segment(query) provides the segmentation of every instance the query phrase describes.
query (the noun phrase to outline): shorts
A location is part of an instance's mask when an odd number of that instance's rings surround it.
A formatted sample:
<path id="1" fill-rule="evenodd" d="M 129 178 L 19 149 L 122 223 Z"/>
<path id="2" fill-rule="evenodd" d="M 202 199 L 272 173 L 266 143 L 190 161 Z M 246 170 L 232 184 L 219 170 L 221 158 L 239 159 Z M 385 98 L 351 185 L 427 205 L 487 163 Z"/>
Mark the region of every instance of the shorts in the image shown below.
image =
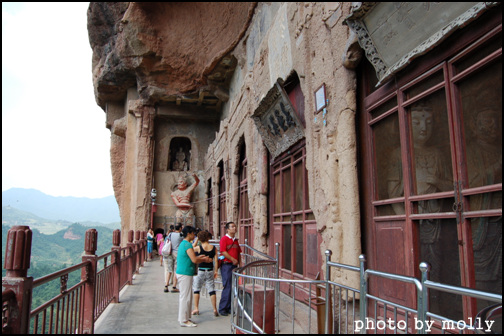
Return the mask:
<path id="1" fill-rule="evenodd" d="M 195 292 L 199 292 L 204 284 L 205 284 L 206 288 L 209 294 L 210 293 L 215 292 L 214 273 L 213 269 L 210 270 L 198 269 L 198 273 L 194 280 L 193 285 L 193 291 Z"/>
<path id="2" fill-rule="evenodd" d="M 166 257 L 167 256 L 163 256 L 163 263 L 165 267 L 165 272 L 169 272 L 173 273 L 176 268 L 177 263 L 176 262 L 177 257 L 176 254 L 172 253 L 172 254 Z"/>

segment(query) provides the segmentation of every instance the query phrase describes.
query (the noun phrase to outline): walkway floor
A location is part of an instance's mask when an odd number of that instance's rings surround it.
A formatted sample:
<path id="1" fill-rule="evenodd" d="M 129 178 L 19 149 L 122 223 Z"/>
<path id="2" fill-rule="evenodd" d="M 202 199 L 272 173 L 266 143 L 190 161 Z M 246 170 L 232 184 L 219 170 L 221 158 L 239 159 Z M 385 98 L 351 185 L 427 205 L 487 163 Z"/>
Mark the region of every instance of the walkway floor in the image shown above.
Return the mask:
<path id="1" fill-rule="evenodd" d="M 134 279 L 132 285 L 125 287 L 120 295 L 120 303 L 109 305 L 105 311 L 95 323 L 95 334 L 227 334 L 231 333 L 230 316 L 214 317 L 210 297 L 203 292 L 200 299 L 200 315 L 192 316 L 192 321 L 199 325 L 195 328 L 180 327 L 178 320 L 178 309 L 179 293 L 164 293 L 164 267 L 160 267 L 159 259 L 152 261 L 146 262 Z M 217 291 L 217 305 L 220 299 L 220 291 Z"/>

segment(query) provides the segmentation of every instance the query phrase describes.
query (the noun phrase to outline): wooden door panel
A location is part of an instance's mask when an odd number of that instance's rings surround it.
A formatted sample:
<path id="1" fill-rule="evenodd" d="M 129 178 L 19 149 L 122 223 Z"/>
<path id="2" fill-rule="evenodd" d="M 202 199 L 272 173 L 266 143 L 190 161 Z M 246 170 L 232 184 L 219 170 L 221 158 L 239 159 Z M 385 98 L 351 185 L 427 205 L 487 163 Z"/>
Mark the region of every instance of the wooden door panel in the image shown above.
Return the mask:
<path id="1" fill-rule="evenodd" d="M 406 261 L 409 248 L 407 243 L 404 221 L 393 221 L 389 222 L 376 222 L 376 264 L 375 268 L 379 271 L 402 275 L 407 275 L 407 266 Z M 404 305 L 409 305 L 407 291 L 407 284 L 397 281 L 374 277 L 370 282 L 377 284 L 373 287 L 377 289 L 380 297 Z"/>

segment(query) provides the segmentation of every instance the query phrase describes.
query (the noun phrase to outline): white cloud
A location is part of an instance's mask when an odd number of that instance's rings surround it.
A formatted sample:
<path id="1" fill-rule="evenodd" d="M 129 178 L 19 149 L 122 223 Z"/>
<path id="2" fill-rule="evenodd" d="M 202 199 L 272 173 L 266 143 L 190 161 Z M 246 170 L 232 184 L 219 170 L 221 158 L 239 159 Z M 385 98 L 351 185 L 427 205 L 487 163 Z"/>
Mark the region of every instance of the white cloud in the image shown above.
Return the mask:
<path id="1" fill-rule="evenodd" d="M 91 61 L 92 54 L 87 33 L 87 13 L 88 3 L 36 3 L 8 4 L 2 3 L 2 191 L 14 187 L 33 188 L 54 196 L 103 197 L 113 195 L 109 148 L 110 131 L 105 128 L 105 113 L 96 105 L 93 92 Z"/>

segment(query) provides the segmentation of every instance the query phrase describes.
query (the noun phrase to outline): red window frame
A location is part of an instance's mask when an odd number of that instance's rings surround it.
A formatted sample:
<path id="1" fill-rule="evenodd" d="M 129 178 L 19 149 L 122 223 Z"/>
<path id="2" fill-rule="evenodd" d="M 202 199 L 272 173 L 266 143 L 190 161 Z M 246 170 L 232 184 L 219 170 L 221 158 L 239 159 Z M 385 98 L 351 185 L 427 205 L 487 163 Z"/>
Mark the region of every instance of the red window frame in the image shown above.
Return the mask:
<path id="1" fill-rule="evenodd" d="M 247 241 L 248 245 L 253 246 L 253 218 L 250 212 L 249 207 L 248 191 L 247 168 L 247 160 L 245 148 L 245 144 L 242 144 L 240 151 L 239 183 L 239 203 L 238 216 L 240 235 L 240 240 L 244 242 Z"/>
<path id="2" fill-rule="evenodd" d="M 224 163 L 222 160 L 219 165 L 220 180 L 219 183 L 219 236 L 222 237 L 226 234 L 225 224 L 228 222 L 227 217 L 226 208 L 227 196 L 226 183 L 226 179 L 224 171 Z"/>
<path id="3" fill-rule="evenodd" d="M 424 220 L 432 219 L 456 223 L 455 243 L 458 256 L 460 286 L 475 288 L 476 283 L 471 230 L 471 219 L 486 218 L 502 218 L 502 206 L 486 209 L 471 210 L 471 199 L 479 196 L 492 195 L 502 195 L 502 181 L 482 186 L 470 187 L 467 164 L 469 135 L 464 127 L 464 116 L 460 86 L 463 81 L 479 74 L 502 61 L 502 45 L 497 44 L 490 48 L 490 41 L 502 41 L 501 13 L 495 15 L 491 14 L 469 29 L 456 34 L 438 49 L 422 59 L 417 60 L 393 80 L 377 89 L 372 88 L 372 80 L 366 80 L 373 70 L 364 71 L 361 89 L 363 113 L 359 122 L 362 142 L 362 181 L 373 181 L 361 187 L 364 203 L 366 245 L 369 267 L 383 271 L 419 277 L 418 265 L 421 261 L 419 224 Z M 451 160 L 451 173 L 453 177 L 453 189 L 424 194 L 418 193 L 415 171 L 415 155 L 413 146 L 410 109 L 415 103 L 444 91 L 445 98 L 446 118 L 449 141 L 447 160 Z M 383 197 L 385 186 L 379 172 L 381 162 L 379 152 L 384 143 L 381 138 L 375 138 L 378 128 L 392 117 L 400 132 L 400 165 L 404 183 L 403 194 L 396 197 Z M 386 280 L 371 283 L 371 293 L 408 306 L 415 306 L 414 289 Z M 453 209 L 433 213 L 422 213 L 419 208 L 421 202 L 438 201 L 453 201 Z M 461 302 L 463 310 L 461 318 L 474 317 L 481 308 L 475 299 L 464 298 Z M 393 213 L 383 210 L 398 204 L 404 207 L 404 213 Z M 475 60 L 468 63 L 461 71 L 456 70 L 459 63 L 474 56 Z M 422 90 L 410 93 L 425 84 Z"/>

